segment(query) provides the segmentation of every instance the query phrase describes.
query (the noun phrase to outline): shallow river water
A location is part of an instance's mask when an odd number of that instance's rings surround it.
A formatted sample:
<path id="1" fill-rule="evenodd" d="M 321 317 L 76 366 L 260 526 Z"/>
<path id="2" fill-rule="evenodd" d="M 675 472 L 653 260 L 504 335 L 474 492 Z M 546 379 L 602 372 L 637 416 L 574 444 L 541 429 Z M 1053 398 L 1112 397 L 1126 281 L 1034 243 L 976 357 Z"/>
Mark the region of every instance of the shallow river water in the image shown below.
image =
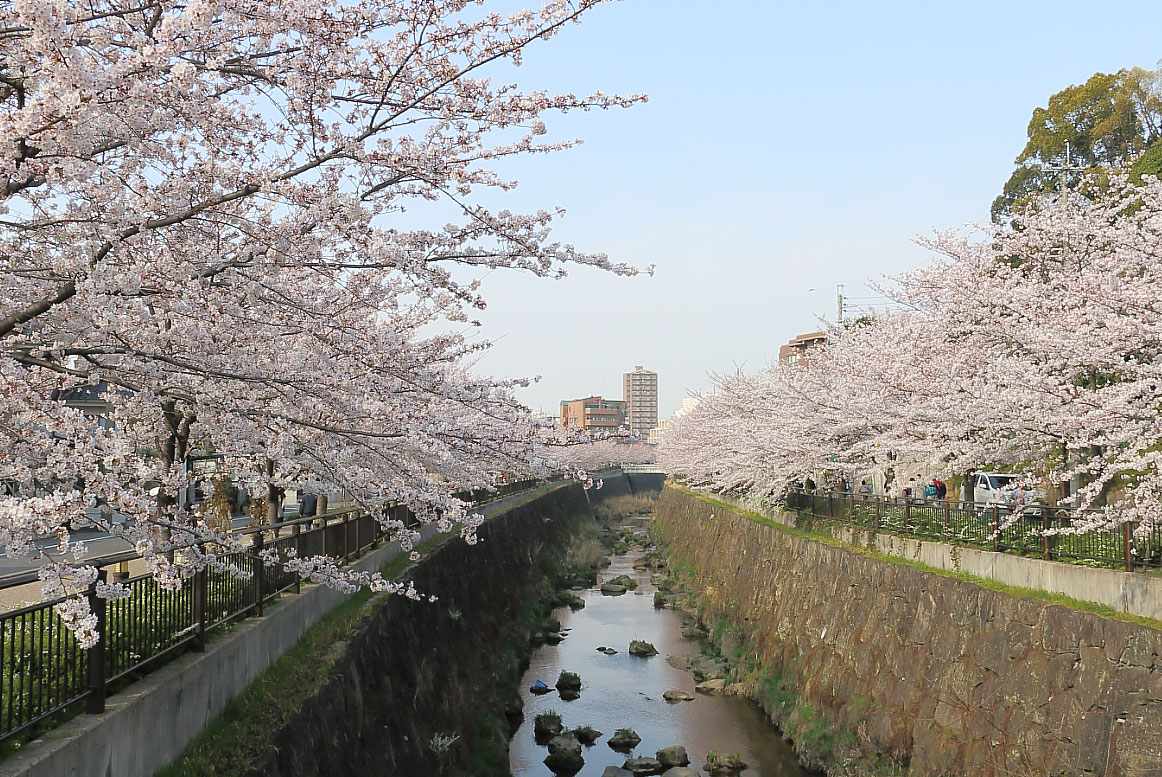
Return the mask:
<path id="1" fill-rule="evenodd" d="M 682 637 L 680 616 L 670 609 L 654 609 L 650 572 L 633 570 L 632 565 L 640 552 L 613 558 L 613 565 L 601 573 L 599 582 L 621 574 L 633 575 L 639 582 L 638 589 L 619 596 L 603 596 L 596 588 L 578 593 L 587 605 L 575 613 L 566 608 L 556 612 L 569 636 L 561 643 L 536 649 L 522 683 L 525 719 L 510 745 L 510 768 L 515 777 L 550 777 L 553 773 L 543 762 L 548 750 L 533 741 L 533 719 L 538 713 L 553 709 L 561 715 L 566 729 L 588 724 L 605 733 L 594 745 L 583 749 L 585 764 L 578 777 L 599 777 L 607 765 L 621 766 L 627 756 L 611 749 L 605 742 L 619 728 L 630 727 L 643 739 L 632 755 L 653 756 L 658 749 L 673 745 L 684 745 L 691 760 L 690 767 L 702 774 L 707 752 L 738 753 L 750 767 L 740 773 L 745 777 L 799 777 L 811 774 L 801 768 L 790 748 L 753 703 L 740 698 L 694 694 L 695 680 L 691 674 L 670 666 L 665 659 L 670 654 L 698 655 L 699 643 Z M 537 678 L 552 687 L 562 669 L 582 676 L 581 698 L 566 703 L 554 691 L 539 697 L 527 691 Z M 660 654 L 650 658 L 633 657 L 627 652 L 631 638 L 652 642 Z M 682 689 L 696 695 L 693 701 L 670 703 L 661 698 L 667 689 Z M 600 646 L 614 647 L 619 653 L 609 656 L 595 649 Z"/>

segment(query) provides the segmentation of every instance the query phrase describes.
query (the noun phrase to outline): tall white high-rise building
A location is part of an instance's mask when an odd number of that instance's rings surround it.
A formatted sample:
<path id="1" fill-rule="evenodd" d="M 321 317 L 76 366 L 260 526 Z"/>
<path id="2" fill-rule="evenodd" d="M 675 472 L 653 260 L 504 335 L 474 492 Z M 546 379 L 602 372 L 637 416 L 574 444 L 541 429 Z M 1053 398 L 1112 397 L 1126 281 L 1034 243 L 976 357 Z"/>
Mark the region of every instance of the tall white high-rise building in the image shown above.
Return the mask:
<path id="1" fill-rule="evenodd" d="M 623 374 L 623 399 L 626 404 L 627 424 L 631 432 L 642 439 L 646 439 L 649 432 L 658 424 L 658 378 L 656 372 L 644 369 L 642 365 L 636 365 L 634 371 Z"/>

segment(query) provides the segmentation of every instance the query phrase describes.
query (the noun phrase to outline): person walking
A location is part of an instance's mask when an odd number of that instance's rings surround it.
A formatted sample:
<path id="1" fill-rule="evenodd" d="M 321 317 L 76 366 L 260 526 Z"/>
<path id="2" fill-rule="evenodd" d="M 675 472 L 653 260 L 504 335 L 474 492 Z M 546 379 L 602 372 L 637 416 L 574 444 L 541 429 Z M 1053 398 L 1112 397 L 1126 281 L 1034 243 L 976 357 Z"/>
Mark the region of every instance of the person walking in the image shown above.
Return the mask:
<path id="1" fill-rule="evenodd" d="M 926 484 L 923 494 L 925 501 L 932 501 L 938 498 L 938 490 L 935 484 L 935 479 Z"/>
<path id="2" fill-rule="evenodd" d="M 300 517 L 315 517 L 317 510 L 317 496 L 311 492 L 304 492 L 299 499 L 300 513 Z"/>

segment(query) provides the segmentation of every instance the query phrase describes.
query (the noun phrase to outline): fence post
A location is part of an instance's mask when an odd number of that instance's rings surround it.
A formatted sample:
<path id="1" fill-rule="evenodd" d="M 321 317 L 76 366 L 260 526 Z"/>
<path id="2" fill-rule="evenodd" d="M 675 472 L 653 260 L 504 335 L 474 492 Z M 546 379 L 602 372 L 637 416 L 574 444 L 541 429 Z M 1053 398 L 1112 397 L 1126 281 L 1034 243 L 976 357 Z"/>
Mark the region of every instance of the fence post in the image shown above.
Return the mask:
<path id="1" fill-rule="evenodd" d="M 909 534 L 910 515 L 911 499 L 906 496 L 904 504 L 904 514 L 903 521 L 904 535 L 906 538 Z"/>
<path id="2" fill-rule="evenodd" d="M 1050 560 L 1049 538 L 1046 532 L 1050 525 L 1050 511 L 1048 505 L 1042 505 L 1041 509 L 1042 517 L 1042 554 L 1044 560 Z"/>
<path id="3" fill-rule="evenodd" d="M 86 713 L 91 714 L 99 714 L 105 711 L 106 691 L 106 653 L 107 639 L 106 616 L 106 599 L 96 596 L 96 582 L 105 583 L 108 575 L 104 569 L 98 569 L 97 580 L 90 588 L 87 595 L 91 612 L 97 617 L 96 630 L 98 637 L 98 643 L 87 651 L 89 693 L 86 700 Z"/>
<path id="4" fill-rule="evenodd" d="M 993 552 L 999 552 L 1000 528 L 1000 521 L 998 505 L 995 503 L 991 506 L 993 521 Z"/>
<path id="5" fill-rule="evenodd" d="M 1123 549 L 1125 569 L 1126 573 L 1132 571 L 1131 554 L 1131 533 L 1128 521 L 1122 524 L 1123 532 Z"/>
<path id="6" fill-rule="evenodd" d="M 875 499 L 874 529 L 878 532 L 880 527 L 882 498 L 878 496 Z"/>
<path id="7" fill-rule="evenodd" d="M 256 613 L 258 617 L 262 617 L 264 612 L 265 584 L 265 566 L 262 559 L 261 554 L 264 548 L 264 541 L 263 532 L 260 531 L 255 534 L 255 541 L 253 546 L 254 552 L 254 573 L 256 580 Z"/>
<path id="8" fill-rule="evenodd" d="M 344 514 L 342 522 L 342 555 L 345 562 L 348 560 L 350 553 L 350 544 L 348 539 L 351 511 Z"/>
<path id="9" fill-rule="evenodd" d="M 944 523 L 943 531 L 944 537 L 947 538 L 950 536 L 950 507 L 949 503 L 946 499 L 943 503 L 943 525 Z"/>
<path id="10" fill-rule="evenodd" d="M 828 501 L 828 516 L 830 519 L 834 519 L 834 497 L 832 492 L 828 491 L 827 497 Z"/>
<path id="11" fill-rule="evenodd" d="M 294 549 L 296 554 L 296 558 L 302 558 L 302 529 L 296 525 L 296 530 L 294 533 Z M 301 593 L 301 574 L 296 572 L 293 592 L 297 595 Z M 307 527 L 309 531 L 309 523 Z"/>
<path id="12" fill-rule="evenodd" d="M 204 652 L 206 644 L 205 640 L 206 626 L 206 610 L 208 582 L 208 575 L 207 570 L 204 566 L 196 571 L 192 583 L 191 594 L 193 609 L 193 618 L 196 629 L 193 650 L 197 652 Z"/>
<path id="13" fill-rule="evenodd" d="M 355 552 L 358 553 L 362 550 L 361 533 L 360 529 L 361 519 L 361 515 L 356 515 L 355 522 Z"/>

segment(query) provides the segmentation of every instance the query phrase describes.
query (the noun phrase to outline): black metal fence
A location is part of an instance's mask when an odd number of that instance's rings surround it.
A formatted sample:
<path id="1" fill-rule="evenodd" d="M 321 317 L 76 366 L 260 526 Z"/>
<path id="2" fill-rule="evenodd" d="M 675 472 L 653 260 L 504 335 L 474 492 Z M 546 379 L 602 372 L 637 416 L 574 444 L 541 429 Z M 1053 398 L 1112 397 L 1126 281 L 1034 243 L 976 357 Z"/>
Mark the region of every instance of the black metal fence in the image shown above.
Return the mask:
<path id="1" fill-rule="evenodd" d="M 1005 552 L 1124 570 L 1162 569 L 1162 527 L 1156 525 L 1148 532 L 1138 532 L 1135 525 L 1127 522 L 1114 529 L 1077 531 L 1072 527 L 1084 525 L 1085 514 L 1073 508 L 1033 504 L 1017 509 L 1004 504 L 877 497 L 846 492 L 821 493 L 792 488 L 786 498 L 787 509 L 878 531 L 948 542 L 999 552 Z"/>
<path id="2" fill-rule="evenodd" d="M 130 591 L 128 598 L 107 600 L 96 597 L 94 585 L 88 595 L 100 638 L 95 648 L 83 650 L 53 608 L 60 600 L 44 602 L 0 614 L 0 742 L 19 734 L 83 699 L 87 713 L 103 712 L 108 685 L 133 673 L 150 670 L 160 659 L 180 650 L 204 650 L 206 630 L 243 615 L 262 615 L 266 603 L 282 592 L 299 590 L 300 578 L 280 565 L 267 568 L 257 557 L 264 548 L 275 549 L 282 558 L 292 548 L 301 557 L 325 555 L 342 562 L 386 539 L 382 528 L 372 516 L 353 509 L 242 531 L 253 539 L 247 551 L 223 555 L 224 568 L 203 569 L 190 576 L 179 590 L 164 590 L 147 574 L 123 581 Z M 498 485 L 495 491 L 480 490 L 456 495 L 475 505 L 531 488 L 542 481 L 523 479 Z M 126 553 L 90 561 L 99 568 L 99 582 L 107 579 L 106 566 L 134 557 Z M 390 516 L 414 527 L 415 519 L 403 504 L 390 508 Z M 26 579 L 11 578 L 4 587 L 26 583 Z"/>

